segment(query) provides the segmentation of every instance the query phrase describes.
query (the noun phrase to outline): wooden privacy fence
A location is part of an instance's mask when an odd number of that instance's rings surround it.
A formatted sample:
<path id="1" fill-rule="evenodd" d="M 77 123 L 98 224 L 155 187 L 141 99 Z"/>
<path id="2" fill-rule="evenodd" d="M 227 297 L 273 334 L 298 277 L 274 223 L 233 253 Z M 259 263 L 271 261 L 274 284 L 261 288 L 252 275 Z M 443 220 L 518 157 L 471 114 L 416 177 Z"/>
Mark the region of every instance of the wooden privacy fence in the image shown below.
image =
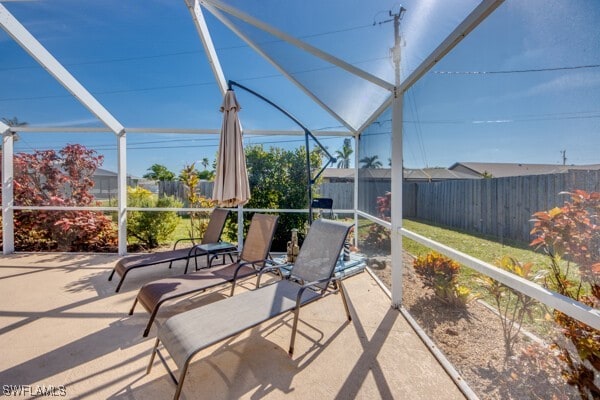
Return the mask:
<path id="1" fill-rule="evenodd" d="M 318 197 L 331 198 L 333 199 L 333 205 L 334 209 L 345 209 L 354 210 L 354 186 L 352 182 L 333 182 L 331 183 L 322 183 L 317 187 Z"/>
<path id="2" fill-rule="evenodd" d="M 566 173 L 469 180 L 452 180 L 436 182 L 403 183 L 403 215 L 408 218 L 413 218 L 470 232 L 480 233 L 497 237 L 501 240 L 510 239 L 528 243 L 530 241 L 531 219 L 533 213 L 562 205 L 567 197 L 558 193 L 578 189 L 589 191 L 600 191 L 600 171 L 571 170 Z M 352 181 L 345 183 L 321 183 L 317 189 L 318 196 L 332 198 L 334 209 L 354 209 L 354 190 Z M 389 182 L 362 182 L 359 192 L 359 209 L 377 216 L 376 199 L 390 189 Z M 159 195 L 174 195 L 185 203 L 185 188 L 180 182 L 159 182 Z M 201 182 L 199 193 L 208 197 L 212 196 L 212 182 Z"/>
<path id="3" fill-rule="evenodd" d="M 404 217 L 414 218 L 467 231 L 495 236 L 502 240 L 506 238 L 529 243 L 532 214 L 538 211 L 547 210 L 563 204 L 567 197 L 558 193 L 578 189 L 589 191 L 600 191 L 600 171 L 589 171 L 571 170 L 567 173 L 472 180 L 449 181 L 430 183 L 404 183 Z"/>
<path id="4" fill-rule="evenodd" d="M 353 182 L 348 183 L 321 183 L 317 189 L 317 197 L 333 198 L 333 205 L 335 209 L 354 209 L 354 193 Z M 158 192 L 159 196 L 174 196 L 179 200 L 185 203 L 186 199 L 185 185 L 178 181 L 164 181 L 158 183 L 159 190 Z M 203 182 L 200 183 L 198 193 L 208 198 L 212 197 L 213 182 Z"/>
<path id="5" fill-rule="evenodd" d="M 178 181 L 158 181 L 158 193 L 160 197 L 165 196 L 173 196 L 177 199 L 183 202 L 186 207 L 187 203 L 186 187 L 182 182 Z M 197 192 L 201 195 L 208 198 L 212 198 L 212 195 L 214 183 L 213 182 L 201 181 L 198 186 L 199 186 Z"/>

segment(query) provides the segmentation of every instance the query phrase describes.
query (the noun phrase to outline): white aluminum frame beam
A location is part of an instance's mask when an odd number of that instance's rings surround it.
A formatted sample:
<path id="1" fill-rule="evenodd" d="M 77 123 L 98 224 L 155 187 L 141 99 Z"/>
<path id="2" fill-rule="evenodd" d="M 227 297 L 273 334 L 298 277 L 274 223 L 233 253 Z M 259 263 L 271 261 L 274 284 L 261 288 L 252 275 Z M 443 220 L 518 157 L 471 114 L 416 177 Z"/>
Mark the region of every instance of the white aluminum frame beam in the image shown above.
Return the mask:
<path id="1" fill-rule="evenodd" d="M 12 127 L 12 132 L 47 133 L 109 133 L 113 131 L 105 127 L 98 127 L 94 128 L 86 127 L 54 127 L 32 126 L 24 126 L 22 127 Z M 146 134 L 211 134 L 216 135 L 220 134 L 220 129 L 170 128 L 125 128 L 128 135 L 141 133 Z M 274 135 L 285 136 L 303 136 L 306 132 L 299 130 L 248 130 L 244 130 L 244 135 L 253 135 L 270 136 Z M 322 131 L 316 130 L 312 132 L 314 136 L 328 136 L 353 137 L 354 133 L 347 131 Z"/>
<path id="2" fill-rule="evenodd" d="M 401 233 L 407 237 L 455 260 L 503 284 L 516 290 L 553 308 L 557 309 L 586 324 L 595 329 L 600 329 L 600 310 L 589 307 L 568 297 L 559 294 L 530 281 L 466 254 L 403 228 Z"/>
<path id="3" fill-rule="evenodd" d="M 2 223 L 3 245 L 3 254 L 7 255 L 14 252 L 14 212 L 12 207 L 14 203 L 14 192 L 13 188 L 14 176 L 13 158 L 14 142 L 14 135 L 9 126 L 0 121 L 0 134 L 2 134 L 2 207 Z"/>
<path id="4" fill-rule="evenodd" d="M 378 109 L 376 109 L 372 115 L 368 118 L 358 130 L 359 134 L 360 134 L 366 129 L 375 121 L 379 118 L 381 114 L 387 110 L 387 108 L 391 106 L 394 99 L 394 94 L 391 94 L 381 105 Z"/>
<path id="5" fill-rule="evenodd" d="M 457 45 L 472 31 L 505 1 L 503 0 L 483 0 L 447 37 L 407 78 L 403 80 L 400 86 L 401 92 L 405 92 Z"/>
<path id="6" fill-rule="evenodd" d="M 403 91 L 397 91 L 392 103 L 392 119 L 391 156 L 392 160 L 391 171 L 391 247 L 391 275 L 392 307 L 396 308 L 400 308 L 402 304 L 403 274 L 403 259 L 402 236 L 401 232 L 403 220 Z"/>
<path id="7" fill-rule="evenodd" d="M 34 38 L 24 26 L 0 3 L 0 26 L 52 76 L 76 98 L 94 115 L 116 134 L 120 134 L 124 132 L 124 127 L 96 100 L 94 96 L 85 89 L 44 47 L 38 40 Z"/>
<path id="8" fill-rule="evenodd" d="M 354 134 L 354 175 L 353 188 L 354 200 L 353 204 L 354 210 L 354 246 L 358 247 L 358 238 L 359 220 L 358 215 L 356 211 L 359 207 L 359 189 L 358 185 L 359 179 L 359 162 L 360 156 L 359 156 L 360 130 Z"/>
<path id="9" fill-rule="evenodd" d="M 457 261 L 518 291 L 547 305 L 557 309 L 574 318 L 587 324 L 596 329 L 600 329 L 600 310 L 592 308 L 584 304 L 545 288 L 535 283 L 503 270 L 483 261 L 445 245 L 401 227 L 402 235 L 428 247 Z M 387 228 L 392 230 L 392 224 L 361 211 L 357 211 L 358 215 Z"/>
<path id="10" fill-rule="evenodd" d="M 224 96 L 228 88 L 227 82 L 224 74 L 217 54 L 207 25 L 202 12 L 199 0 L 184 0 L 189 10 L 204 47 L 205 52 L 214 75 L 222 95 Z"/>
<path id="11" fill-rule="evenodd" d="M 127 155 L 126 151 L 127 147 L 126 143 L 126 134 L 124 133 L 116 135 L 117 145 L 118 166 L 117 171 L 118 181 L 117 188 L 118 210 L 118 255 L 127 255 L 127 170 L 126 165 Z"/>
<path id="12" fill-rule="evenodd" d="M 394 85 L 384 80 L 350 64 L 336 57 L 285 33 L 245 13 L 218 0 L 200 0 L 205 7 L 209 4 L 257 28 L 267 32 L 280 39 L 332 64 L 345 70 L 361 78 L 381 87 L 391 91 L 394 89 Z"/>
<path id="13" fill-rule="evenodd" d="M 391 234 L 392 246 L 391 250 L 392 266 L 392 307 L 399 308 L 402 304 L 402 275 L 403 271 L 402 252 L 402 229 L 403 209 L 402 194 L 403 172 L 403 93 L 414 84 L 494 11 L 505 0 L 483 0 L 446 38 L 404 81 L 400 79 L 399 65 L 396 66 L 396 84 L 397 90 L 394 91 L 393 96 L 381 105 L 365 123 L 360 127 L 359 132 L 363 131 L 385 111 L 390 100 L 392 108 L 392 136 L 391 140 L 392 152 L 391 223 Z"/>
<path id="14" fill-rule="evenodd" d="M 94 115 L 108 127 L 117 136 L 118 162 L 118 206 L 119 254 L 126 255 L 126 211 L 127 202 L 126 149 L 126 141 L 125 130 L 122 124 L 98 102 L 94 96 L 72 75 L 68 71 L 36 38 L 0 3 L 0 26 L 54 78 Z"/>
<path id="15" fill-rule="evenodd" d="M 400 84 L 400 90 L 403 94 L 411 87 L 436 64 L 457 45 L 489 15 L 505 1 L 503 0 L 484 0 L 453 30 L 431 54 Z M 361 133 L 374 121 L 391 105 L 393 98 L 393 93 L 372 115 L 357 131 Z"/>
<path id="16" fill-rule="evenodd" d="M 249 38 L 242 32 L 226 17 L 217 9 L 203 1 L 202 3 L 206 9 L 210 12 L 217 18 L 227 27 L 238 36 L 260 55 L 269 62 L 283 75 L 294 84 L 308 96 L 348 129 L 352 132 L 356 132 L 356 129 L 352 126 L 322 101 L 313 93 L 295 78 L 284 68 L 260 48 L 254 41 Z"/>

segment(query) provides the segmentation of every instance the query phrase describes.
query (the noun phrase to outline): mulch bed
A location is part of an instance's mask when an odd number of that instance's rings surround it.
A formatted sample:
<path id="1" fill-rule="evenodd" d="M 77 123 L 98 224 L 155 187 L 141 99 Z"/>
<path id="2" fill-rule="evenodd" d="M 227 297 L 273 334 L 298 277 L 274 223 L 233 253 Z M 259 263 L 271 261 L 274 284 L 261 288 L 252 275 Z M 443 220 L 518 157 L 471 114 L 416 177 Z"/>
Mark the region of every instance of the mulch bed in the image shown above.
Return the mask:
<path id="1" fill-rule="evenodd" d="M 405 252 L 404 257 L 404 266 L 403 305 L 454 366 L 477 395 L 483 399 L 574 399 L 579 398 L 577 390 L 566 384 L 561 375 L 559 362 L 551 350 L 532 341 L 529 337 L 521 335 L 515 347 L 515 355 L 506 359 L 505 354 L 503 334 L 499 317 L 479 301 L 472 301 L 464 309 L 449 305 L 437 298 L 431 289 L 423 287 L 420 279 L 412 267 L 413 257 Z M 389 258 L 383 257 L 373 257 L 368 263 L 373 271 L 389 289 L 391 283 L 391 274 Z"/>

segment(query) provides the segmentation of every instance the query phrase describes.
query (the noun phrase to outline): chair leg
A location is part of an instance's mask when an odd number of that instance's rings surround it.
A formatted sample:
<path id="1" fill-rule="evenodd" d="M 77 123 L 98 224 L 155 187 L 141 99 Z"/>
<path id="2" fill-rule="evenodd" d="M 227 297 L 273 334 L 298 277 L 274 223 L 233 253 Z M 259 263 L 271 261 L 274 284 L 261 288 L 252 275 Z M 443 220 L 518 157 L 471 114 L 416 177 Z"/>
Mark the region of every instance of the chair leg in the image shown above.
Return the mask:
<path id="1" fill-rule="evenodd" d="M 152 326 L 154 320 L 157 314 L 160 304 L 159 304 L 155 306 L 151 314 L 148 322 L 144 331 L 143 336 L 143 337 L 147 337 Z"/>
<path id="2" fill-rule="evenodd" d="M 186 375 L 190 360 L 188 359 L 185 364 L 180 374 L 176 391 L 173 398 L 174 400 L 178 400 L 181 394 L 182 389 L 184 381 Z"/>
<path id="3" fill-rule="evenodd" d="M 120 289 L 124 281 L 128 271 L 127 269 L 124 274 L 121 278 L 115 290 L 115 292 L 119 292 Z"/>
<path id="4" fill-rule="evenodd" d="M 138 301 L 138 297 L 136 295 L 136 299 L 135 297 L 134 302 L 129 312 L 129 315 L 133 315 L 135 307 L 136 307 Z"/>
<path id="5" fill-rule="evenodd" d="M 114 268 L 113 269 L 110 275 L 109 276 L 108 281 L 112 281 L 112 279 L 116 271 L 116 267 Z"/>
<path id="6" fill-rule="evenodd" d="M 341 281 L 337 281 L 336 283 L 339 289 L 339 293 L 340 293 L 345 310 L 347 317 L 348 321 L 352 321 L 352 318 L 349 310 L 348 301 L 346 294 L 345 288 L 343 286 Z"/>
<path id="7" fill-rule="evenodd" d="M 150 361 L 147 367 L 146 374 L 150 374 L 154 360 L 160 341 L 161 340 L 157 338 L 155 344 L 152 351 Z"/>
<path id="8" fill-rule="evenodd" d="M 290 357 L 293 356 L 295 339 L 299 317 L 300 309 L 300 307 L 301 306 L 297 305 L 294 311 L 294 318 L 292 331 L 290 345 L 288 353 Z"/>

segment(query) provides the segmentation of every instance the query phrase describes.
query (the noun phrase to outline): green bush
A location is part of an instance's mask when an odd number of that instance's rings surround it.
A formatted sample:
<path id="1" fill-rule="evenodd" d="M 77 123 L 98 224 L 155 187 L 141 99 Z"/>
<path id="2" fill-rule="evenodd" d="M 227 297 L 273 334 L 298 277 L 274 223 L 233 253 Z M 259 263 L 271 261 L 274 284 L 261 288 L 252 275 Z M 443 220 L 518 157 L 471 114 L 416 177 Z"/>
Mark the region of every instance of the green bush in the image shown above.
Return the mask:
<path id="1" fill-rule="evenodd" d="M 537 304 L 535 300 L 519 291 L 507 286 L 488 276 L 480 276 L 479 281 L 483 287 L 490 295 L 494 300 L 494 304 L 497 309 L 502 328 L 505 347 L 505 354 L 506 360 L 514 354 L 515 345 L 518 339 L 522 325 L 526 317 L 533 319 L 532 312 Z M 534 274 L 532 263 L 525 263 L 519 262 L 515 257 L 505 256 L 495 262 L 498 267 L 513 274 L 536 283 L 540 283 L 544 277 L 543 273 Z"/>
<path id="2" fill-rule="evenodd" d="M 600 192 L 590 192 L 576 190 L 569 193 L 562 193 L 570 196 L 570 201 L 566 201 L 563 206 L 546 211 L 540 211 L 533 215 L 534 226 L 531 232 L 535 239 L 530 244 L 548 256 L 547 274 L 544 285 L 560 294 L 571 298 L 595 309 L 600 308 Z M 553 320 L 560 326 L 563 337 L 557 337 L 552 346 L 560 352 L 559 358 L 564 364 L 563 376 L 567 383 L 577 388 L 582 399 L 600 399 L 600 387 L 596 378 L 600 370 L 600 331 L 556 309 L 552 313 Z M 567 261 L 567 269 L 561 268 L 561 261 Z M 569 274 L 569 270 L 575 270 L 574 278 Z"/>
<path id="3" fill-rule="evenodd" d="M 103 156 L 94 151 L 78 144 L 69 144 L 60 150 L 36 150 L 31 153 L 15 153 L 14 158 L 14 204 L 26 206 L 57 206 L 62 207 L 77 206 L 92 207 L 100 205 L 91 192 L 94 185 L 93 177 L 95 170 L 103 164 Z M 102 212 L 83 210 L 65 210 L 61 211 L 39 210 L 16 210 L 14 214 L 14 243 L 16 251 L 47 251 L 76 252 L 80 251 L 113 252 L 117 250 L 117 229 L 111 218 Z"/>
<path id="4" fill-rule="evenodd" d="M 251 191 L 251 200 L 243 207 L 252 208 L 277 209 L 308 209 L 308 198 L 306 166 L 306 151 L 304 147 L 291 150 L 273 147 L 266 151 L 259 145 L 246 147 L 246 160 Z M 285 251 L 287 242 L 291 236 L 291 229 L 296 228 L 300 230 L 300 235 L 306 230 L 308 215 L 299 213 L 287 213 L 280 215 L 272 246 L 272 251 Z M 225 232 L 229 241 L 237 241 L 237 219 L 235 215 L 230 215 Z M 316 149 L 310 152 L 312 169 L 319 169 L 321 165 L 321 155 Z M 251 217 L 251 213 L 245 213 L 244 230 L 247 231 Z"/>
<path id="5" fill-rule="evenodd" d="M 180 218 L 175 211 L 128 211 L 127 216 L 127 225 L 128 241 L 133 240 L 145 248 L 150 249 L 158 247 L 160 243 L 170 242 L 171 236 L 180 222 Z M 157 198 L 149 190 L 139 188 L 128 188 L 128 207 L 159 208 L 171 208 L 182 207 L 182 203 L 178 201 L 172 196 L 168 196 Z"/>
<path id="6" fill-rule="evenodd" d="M 195 168 L 195 163 L 185 165 L 180 173 L 179 180 L 184 184 L 187 203 L 187 207 L 192 208 L 214 208 L 217 203 L 210 199 L 197 193 L 198 186 L 200 183 L 201 175 Z M 207 211 L 189 211 L 190 221 L 190 227 L 188 230 L 189 238 L 193 239 L 203 237 L 208 227 L 211 212 Z"/>
<path id="7" fill-rule="evenodd" d="M 447 303 L 454 306 L 465 307 L 470 301 L 474 300 L 477 296 L 472 294 L 469 288 L 458 284 L 458 277 L 460 270 L 460 264 L 442 255 L 435 252 L 431 252 L 425 255 L 419 256 L 414 262 L 414 269 L 423 281 L 423 285 L 432 289 L 438 298 Z"/>

